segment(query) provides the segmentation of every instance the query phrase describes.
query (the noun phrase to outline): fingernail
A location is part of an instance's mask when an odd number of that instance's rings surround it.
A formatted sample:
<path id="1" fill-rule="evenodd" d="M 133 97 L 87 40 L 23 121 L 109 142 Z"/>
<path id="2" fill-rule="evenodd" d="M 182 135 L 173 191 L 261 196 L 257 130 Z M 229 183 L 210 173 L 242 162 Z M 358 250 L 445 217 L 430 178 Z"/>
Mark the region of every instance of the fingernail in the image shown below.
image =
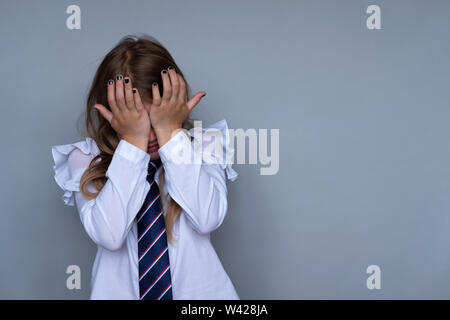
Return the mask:
<path id="1" fill-rule="evenodd" d="M 136 93 L 136 89 L 134 87 L 132 91 L 134 92 L 132 93 Z"/>
<path id="2" fill-rule="evenodd" d="M 120 76 L 119 74 L 117 77 L 117 80 L 121 80 L 122 78 L 121 74 Z"/>
<path id="3" fill-rule="evenodd" d="M 206 96 L 206 93 L 201 97 L 202 98 Z"/>
<path id="4" fill-rule="evenodd" d="M 125 78 L 124 81 L 126 84 L 129 83 L 129 78 Z"/>
<path id="5" fill-rule="evenodd" d="M 171 70 L 175 68 L 171 66 L 170 66 L 169 65 L 168 70 Z"/>
<path id="6" fill-rule="evenodd" d="M 108 83 L 110 85 L 114 83 L 114 81 L 113 80 L 109 80 Z"/>
<path id="7" fill-rule="evenodd" d="M 165 69 L 163 69 L 162 72 L 164 74 L 166 74 L 168 71 Z"/>
<path id="8" fill-rule="evenodd" d="M 158 84 L 159 83 L 155 82 L 151 85 L 156 86 L 158 86 Z"/>

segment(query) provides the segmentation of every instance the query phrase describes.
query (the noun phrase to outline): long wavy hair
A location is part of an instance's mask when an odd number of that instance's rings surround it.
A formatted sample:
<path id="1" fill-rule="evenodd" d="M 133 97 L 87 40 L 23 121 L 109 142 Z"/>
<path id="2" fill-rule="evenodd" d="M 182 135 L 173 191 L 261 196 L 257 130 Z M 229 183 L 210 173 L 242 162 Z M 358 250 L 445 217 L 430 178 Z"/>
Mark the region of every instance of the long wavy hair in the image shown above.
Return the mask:
<path id="1" fill-rule="evenodd" d="M 107 53 L 97 70 L 90 88 L 86 101 L 85 124 L 86 136 L 92 138 L 96 143 L 100 151 L 92 160 L 82 176 L 80 182 L 80 190 L 83 196 L 89 199 L 94 199 L 102 189 L 107 180 L 105 174 L 109 166 L 116 148 L 120 140 L 108 121 L 101 116 L 93 106 L 98 103 L 108 107 L 107 96 L 107 81 L 119 74 L 130 76 L 133 86 L 137 88 L 141 95 L 146 95 L 152 99 L 152 82 L 158 82 L 161 96 L 162 96 L 163 88 L 160 72 L 169 66 L 173 66 L 176 72 L 182 76 L 186 83 L 187 95 L 185 99 L 189 100 L 191 96 L 191 90 L 182 72 L 169 52 L 159 41 L 145 34 L 140 36 L 130 35 L 124 36 L 112 50 Z M 167 205 L 164 217 L 168 241 L 172 242 L 173 238 L 172 231 L 173 224 L 181 212 L 181 207 L 171 198 L 167 199 L 161 197 L 163 204 Z M 187 118 L 181 127 L 188 130 L 193 127 L 193 120 Z M 164 168 L 162 167 L 159 177 L 160 189 L 164 183 Z M 90 182 L 98 192 L 89 192 L 87 187 Z"/>

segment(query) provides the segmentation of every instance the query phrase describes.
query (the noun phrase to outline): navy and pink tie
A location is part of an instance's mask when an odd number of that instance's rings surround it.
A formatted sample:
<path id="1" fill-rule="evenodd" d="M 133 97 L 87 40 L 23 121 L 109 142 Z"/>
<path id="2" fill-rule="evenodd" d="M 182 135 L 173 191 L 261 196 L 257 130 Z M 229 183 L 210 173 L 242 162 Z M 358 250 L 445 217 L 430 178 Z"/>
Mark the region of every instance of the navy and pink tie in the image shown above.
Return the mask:
<path id="1" fill-rule="evenodd" d="M 150 188 L 143 205 L 137 216 L 139 268 L 139 278 L 140 300 L 172 300 L 172 291 L 170 267 L 166 231 L 160 198 L 160 194 L 158 186 L 154 179 L 156 171 L 161 164 L 161 159 L 149 161 L 147 180 L 150 184 Z"/>

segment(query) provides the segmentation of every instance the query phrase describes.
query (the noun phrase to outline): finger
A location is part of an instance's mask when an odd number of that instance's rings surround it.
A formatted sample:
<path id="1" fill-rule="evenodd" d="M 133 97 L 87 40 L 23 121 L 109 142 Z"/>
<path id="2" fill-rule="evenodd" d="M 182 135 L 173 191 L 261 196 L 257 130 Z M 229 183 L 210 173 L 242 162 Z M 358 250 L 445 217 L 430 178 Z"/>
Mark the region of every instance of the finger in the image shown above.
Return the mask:
<path id="1" fill-rule="evenodd" d="M 124 82 L 125 102 L 128 109 L 133 110 L 135 110 L 134 95 L 132 91 L 132 87 L 131 80 L 127 75 L 125 78 L 124 76 Z"/>
<path id="2" fill-rule="evenodd" d="M 168 69 L 168 72 L 170 79 L 172 90 L 172 99 L 175 98 L 175 99 L 178 98 L 179 86 L 179 82 L 178 78 L 177 73 L 174 68 L 175 67 L 170 66 Z"/>
<path id="3" fill-rule="evenodd" d="M 110 79 L 108 82 L 107 89 L 107 100 L 112 112 L 114 113 L 118 112 L 118 106 L 116 105 L 115 94 L 115 89 L 114 80 Z"/>
<path id="4" fill-rule="evenodd" d="M 135 107 L 138 111 L 142 111 L 144 108 L 144 106 L 141 100 L 141 98 L 138 90 L 136 89 L 138 88 L 133 88 L 132 93 L 133 91 L 134 99 L 134 103 Z"/>
<path id="5" fill-rule="evenodd" d="M 186 100 L 186 84 L 183 78 L 180 74 L 176 74 L 178 75 L 179 82 L 179 86 L 178 99 L 181 101 L 185 102 Z"/>
<path id="6" fill-rule="evenodd" d="M 168 71 L 165 69 L 163 69 L 161 73 L 162 77 L 163 89 L 163 93 L 162 100 L 165 101 L 170 100 L 172 92 L 172 90 L 170 80 L 168 75 Z"/>
<path id="7" fill-rule="evenodd" d="M 110 123 L 113 117 L 113 114 L 104 106 L 100 104 L 96 104 L 95 103 L 94 108 L 98 110 L 101 115 Z"/>
<path id="8" fill-rule="evenodd" d="M 186 103 L 190 111 L 199 103 L 200 99 L 204 97 L 206 94 L 206 92 L 198 92 Z"/>
<path id="9" fill-rule="evenodd" d="M 152 85 L 152 97 L 153 95 L 152 105 L 154 105 L 159 106 L 161 103 L 161 98 L 159 88 L 159 86 L 157 82 L 154 82 Z"/>
<path id="10" fill-rule="evenodd" d="M 119 74 L 116 78 L 116 84 L 115 93 L 116 103 L 119 109 L 123 111 L 125 111 L 127 108 L 124 95 L 123 77 L 120 75 Z"/>

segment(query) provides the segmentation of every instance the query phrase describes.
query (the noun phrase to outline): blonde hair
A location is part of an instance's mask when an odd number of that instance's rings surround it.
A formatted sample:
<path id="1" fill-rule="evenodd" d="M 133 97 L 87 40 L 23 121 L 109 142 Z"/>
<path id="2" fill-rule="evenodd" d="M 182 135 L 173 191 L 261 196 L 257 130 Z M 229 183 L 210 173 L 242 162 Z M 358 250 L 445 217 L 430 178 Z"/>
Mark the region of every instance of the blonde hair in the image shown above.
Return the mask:
<path id="1" fill-rule="evenodd" d="M 106 82 L 119 74 L 126 75 L 130 77 L 134 87 L 138 89 L 140 93 L 152 97 L 152 82 L 158 82 L 161 96 L 163 88 L 160 71 L 170 66 L 174 67 L 176 72 L 182 76 L 186 83 L 187 93 L 187 101 L 191 95 L 191 90 L 185 78 L 167 49 L 158 41 L 154 38 L 145 34 L 141 36 L 128 35 L 122 38 L 119 42 L 111 51 L 107 53 L 97 70 L 90 88 L 86 105 L 85 123 L 86 135 L 95 141 L 100 151 L 92 160 L 82 176 L 80 182 L 80 192 L 88 199 L 94 199 L 102 189 L 107 180 L 105 175 L 115 150 L 120 140 L 108 121 L 101 116 L 93 106 L 98 103 L 108 107 Z M 168 241 L 172 242 L 173 238 L 172 229 L 174 223 L 181 211 L 180 205 L 170 198 L 164 217 Z M 181 127 L 188 130 L 193 127 L 192 119 L 186 119 Z M 164 167 L 159 176 L 159 185 L 161 189 L 164 182 Z M 87 187 L 90 182 L 98 191 L 94 193 L 89 192 Z M 165 198 L 161 197 L 164 205 Z"/>

